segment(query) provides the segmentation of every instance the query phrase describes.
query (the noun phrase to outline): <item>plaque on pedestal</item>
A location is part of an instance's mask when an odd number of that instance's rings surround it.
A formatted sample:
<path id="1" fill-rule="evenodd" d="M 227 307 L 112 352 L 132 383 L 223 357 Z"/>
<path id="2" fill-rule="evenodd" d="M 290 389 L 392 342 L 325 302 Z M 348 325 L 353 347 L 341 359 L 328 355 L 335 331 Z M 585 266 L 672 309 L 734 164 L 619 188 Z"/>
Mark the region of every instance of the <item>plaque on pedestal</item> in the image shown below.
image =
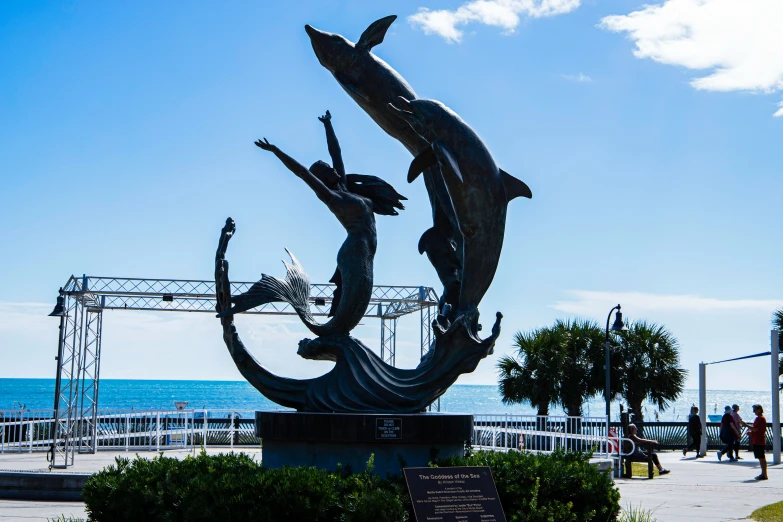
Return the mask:
<path id="1" fill-rule="evenodd" d="M 505 516 L 499 500 L 497 490 L 489 467 L 482 466 L 478 467 L 405 468 L 404 472 L 417 522 L 431 521 L 454 522 L 505 522 Z"/>
<path id="2" fill-rule="evenodd" d="M 265 467 L 276 468 L 287 466 L 313 466 L 330 471 L 336 470 L 338 466 L 348 467 L 354 472 L 363 471 L 370 457 L 374 456 L 375 472 L 381 475 L 401 473 L 404 466 L 425 466 L 434 459 L 444 457 L 464 456 L 465 444 L 472 438 L 473 420 L 471 415 L 430 413 L 420 414 L 344 414 L 281 412 L 256 412 L 256 435 L 262 439 L 262 462 Z"/>

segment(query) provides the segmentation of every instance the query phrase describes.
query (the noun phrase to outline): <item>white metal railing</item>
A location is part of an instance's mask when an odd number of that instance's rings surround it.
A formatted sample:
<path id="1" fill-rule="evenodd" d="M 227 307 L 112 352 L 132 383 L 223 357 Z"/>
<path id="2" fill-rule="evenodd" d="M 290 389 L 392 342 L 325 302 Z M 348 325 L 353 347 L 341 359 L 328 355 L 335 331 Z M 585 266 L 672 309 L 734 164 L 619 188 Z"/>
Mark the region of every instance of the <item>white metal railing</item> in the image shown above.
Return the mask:
<path id="1" fill-rule="evenodd" d="M 520 450 L 538 452 L 550 452 L 558 449 L 576 451 L 591 451 L 597 456 L 619 458 L 616 445 L 609 439 L 607 417 L 538 416 L 532 415 L 485 414 L 475 414 L 472 444 L 474 448 L 497 451 Z"/>
<path id="2" fill-rule="evenodd" d="M 51 447 L 54 430 L 54 410 L 14 409 L 12 410 L 0 410 L 0 453 L 11 452 L 21 452 L 44 451 Z"/>
<path id="3" fill-rule="evenodd" d="M 159 451 L 163 449 L 191 449 L 195 446 L 196 434 L 193 410 L 140 411 L 136 410 L 124 411 L 100 410 L 95 419 L 96 432 L 94 436 L 96 450 L 114 450 Z M 81 433 L 81 437 L 89 437 L 93 434 Z"/>
<path id="4" fill-rule="evenodd" d="M 198 446 L 216 446 L 255 445 L 259 443 L 254 431 L 254 411 L 240 410 L 98 410 L 94 420 L 95 431 L 91 429 L 92 423 L 76 421 L 75 440 L 70 441 L 78 451 L 107 450 L 160 451 L 168 449 L 192 449 Z M 0 453 L 19 452 L 49 451 L 55 442 L 53 438 L 55 418 L 53 410 L 37 410 L 16 409 L 12 410 L 0 410 Z"/>
<path id="5" fill-rule="evenodd" d="M 100 410 L 95 417 L 95 433 L 88 433 L 90 423 L 78 424 L 74 446 L 78 449 L 153 451 L 172 449 L 192 449 L 198 446 L 215 446 L 256 445 L 260 442 L 254 435 L 254 411 L 242 410 L 191 410 Z M 550 452 L 557 449 L 591 451 L 598 456 L 619 459 L 620 439 L 609 440 L 606 417 L 585 417 L 485 414 L 475 414 L 472 441 L 473 448 L 501 451 L 513 449 L 540 452 Z M 54 410 L 16 410 L 0 411 L 0 453 L 46 451 L 53 445 Z"/>
<path id="6" fill-rule="evenodd" d="M 255 411 L 241 410 L 200 410 L 202 419 L 196 419 L 197 424 L 203 432 L 204 447 L 210 444 L 232 447 L 236 445 L 256 444 L 255 431 Z M 252 419 L 252 423 L 247 421 Z"/>

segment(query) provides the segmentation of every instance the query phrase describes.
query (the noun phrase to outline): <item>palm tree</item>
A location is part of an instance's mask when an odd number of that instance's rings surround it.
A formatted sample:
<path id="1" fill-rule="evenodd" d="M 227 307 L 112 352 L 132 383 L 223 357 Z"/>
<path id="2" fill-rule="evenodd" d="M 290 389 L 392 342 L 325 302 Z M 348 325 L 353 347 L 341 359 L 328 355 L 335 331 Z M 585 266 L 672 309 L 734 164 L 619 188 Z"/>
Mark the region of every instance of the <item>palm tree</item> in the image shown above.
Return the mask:
<path id="1" fill-rule="evenodd" d="M 540 328 L 529 332 L 517 332 L 514 336 L 514 345 L 517 350 L 517 358 L 507 355 L 501 358 L 497 365 L 499 376 L 499 389 L 503 404 L 529 403 L 538 409 L 536 414 L 546 416 L 549 412 L 549 405 L 557 402 L 559 378 L 556 358 L 557 346 L 552 341 L 553 337 L 549 328 Z"/>
<path id="2" fill-rule="evenodd" d="M 653 402 L 663 412 L 683 391 L 687 371 L 679 367 L 678 343 L 675 337 L 662 326 L 644 321 L 632 322 L 626 332 L 615 333 L 612 363 L 613 382 L 617 383 L 617 391 L 624 397 L 628 404 L 636 413 L 638 420 L 643 421 L 642 403 L 646 400 Z"/>
<path id="3" fill-rule="evenodd" d="M 582 406 L 584 402 L 595 395 L 598 390 L 595 365 L 603 366 L 604 348 L 604 335 L 598 324 L 592 321 L 575 319 L 577 320 L 558 320 L 551 330 L 556 339 L 558 346 L 558 356 L 557 361 L 552 361 L 557 365 L 559 372 L 558 401 L 569 416 L 581 417 L 582 413 Z"/>
<path id="4" fill-rule="evenodd" d="M 780 351 L 781 353 L 779 361 L 779 374 L 783 376 L 783 308 L 782 308 L 774 312 L 773 317 L 773 326 L 780 332 L 779 337 Z"/>

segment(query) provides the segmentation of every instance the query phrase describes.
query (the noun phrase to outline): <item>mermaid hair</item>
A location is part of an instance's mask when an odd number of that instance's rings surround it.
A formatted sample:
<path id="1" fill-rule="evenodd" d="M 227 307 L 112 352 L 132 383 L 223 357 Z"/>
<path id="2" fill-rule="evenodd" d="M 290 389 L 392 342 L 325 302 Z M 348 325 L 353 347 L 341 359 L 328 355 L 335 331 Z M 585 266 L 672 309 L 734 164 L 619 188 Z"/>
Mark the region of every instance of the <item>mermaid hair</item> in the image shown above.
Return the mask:
<path id="1" fill-rule="evenodd" d="M 400 202 L 408 199 L 401 195 L 389 184 L 380 178 L 371 175 L 353 174 L 347 174 L 346 179 L 346 188 L 353 193 L 371 200 L 373 204 L 373 210 L 376 214 L 385 215 L 398 215 L 397 209 L 404 210 L 404 205 Z"/>
<path id="2" fill-rule="evenodd" d="M 373 204 L 373 210 L 376 214 L 387 215 L 399 215 L 395 209 L 405 210 L 401 202 L 408 199 L 401 195 L 389 184 L 380 178 L 371 175 L 353 174 L 346 174 L 346 189 L 353 193 L 371 200 Z M 324 172 L 334 170 L 332 166 L 323 161 L 319 160 L 314 163 L 309 169 L 310 172 L 322 181 Z"/>

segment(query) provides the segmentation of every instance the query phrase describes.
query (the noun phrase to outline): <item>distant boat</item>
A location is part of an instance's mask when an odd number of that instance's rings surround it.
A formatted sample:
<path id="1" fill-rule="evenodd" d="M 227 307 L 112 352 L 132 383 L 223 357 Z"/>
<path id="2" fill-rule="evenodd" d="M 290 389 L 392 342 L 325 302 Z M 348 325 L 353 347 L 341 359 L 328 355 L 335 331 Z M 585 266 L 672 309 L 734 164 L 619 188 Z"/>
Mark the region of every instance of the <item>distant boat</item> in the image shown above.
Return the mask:
<path id="1" fill-rule="evenodd" d="M 722 416 L 721 414 L 709 414 L 708 417 L 708 421 L 711 422 L 721 422 Z"/>

